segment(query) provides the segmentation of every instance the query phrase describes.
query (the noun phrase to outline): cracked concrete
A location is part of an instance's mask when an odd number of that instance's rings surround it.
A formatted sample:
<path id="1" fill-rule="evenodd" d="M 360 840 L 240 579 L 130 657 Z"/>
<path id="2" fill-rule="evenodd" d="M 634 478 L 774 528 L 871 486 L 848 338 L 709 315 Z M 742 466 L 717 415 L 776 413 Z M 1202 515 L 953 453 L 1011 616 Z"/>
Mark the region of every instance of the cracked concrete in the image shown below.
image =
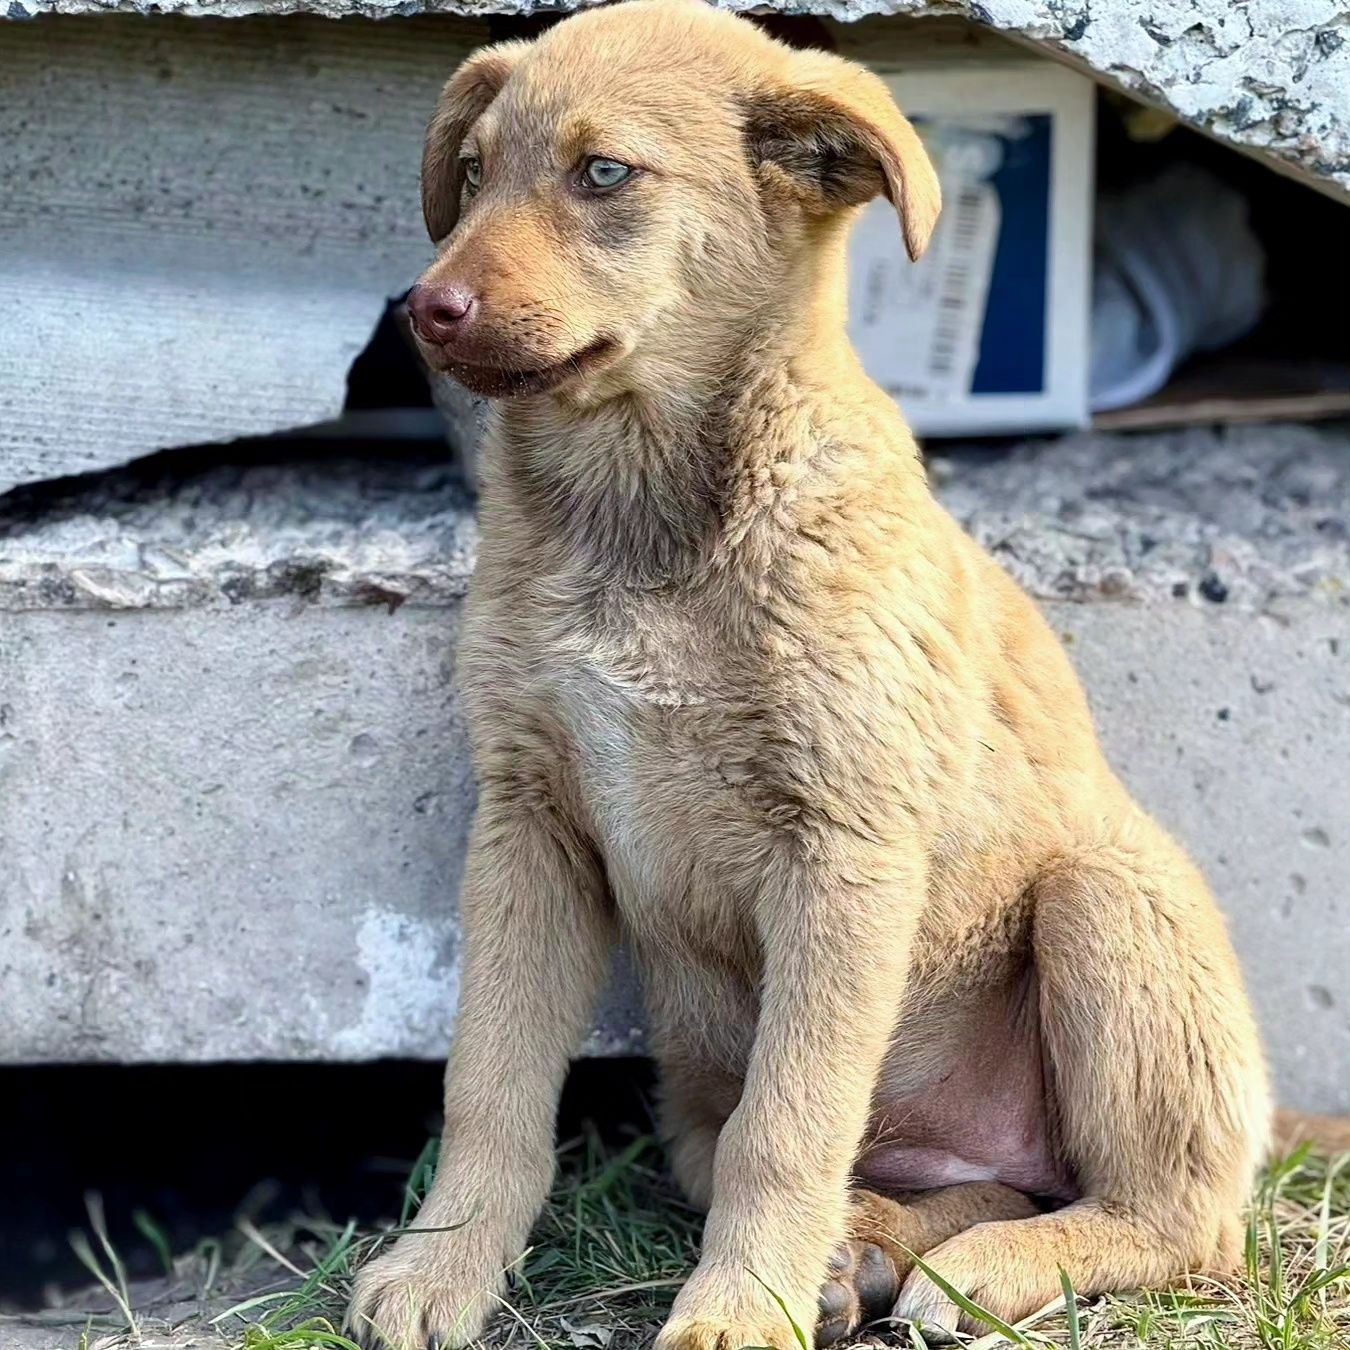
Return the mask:
<path id="1" fill-rule="evenodd" d="M 1202 607 L 1223 605 L 1252 612 L 1278 612 L 1281 603 L 1304 597 L 1340 610 L 1350 605 L 1350 436 L 1342 426 L 1191 428 L 1172 432 L 1113 437 L 1087 433 L 995 451 L 984 464 L 935 452 L 930 468 L 948 507 L 1031 593 L 1042 599 L 1087 601 L 1106 598 L 1154 603 L 1173 597 Z"/>
<path id="2" fill-rule="evenodd" d="M 313 604 L 398 607 L 405 603 L 454 604 L 464 595 L 478 543 L 471 498 L 452 467 L 390 458 L 370 461 L 333 455 L 279 465 L 223 466 L 174 478 L 146 477 L 138 468 L 19 491 L 0 501 L 0 612 L 45 609 L 167 610 L 235 607 L 243 602 L 290 598 Z"/>
<path id="3" fill-rule="evenodd" d="M 360 459 L 331 455 L 279 463 L 206 467 L 178 476 L 137 467 L 16 492 L 0 502 L 0 611 L 203 609 L 285 598 L 318 605 L 454 605 L 465 593 L 478 541 L 472 499 L 457 468 L 416 458 Z M 1282 602 L 1304 598 L 1337 609 L 1350 607 L 1350 431 L 1345 424 L 1213 427 L 1110 436 L 1092 433 L 988 447 L 940 444 L 930 457 L 930 474 L 947 506 L 1032 594 L 1044 600 L 1173 600 L 1250 612 L 1274 612 Z"/>
<path id="4" fill-rule="evenodd" d="M 1183 121 L 1239 148 L 1270 158 L 1294 173 L 1342 195 L 1350 192 L 1350 17 L 1340 0 L 1168 0 L 1077 0 L 796 0 L 790 5 L 727 0 L 731 9 L 774 8 L 850 21 L 879 16 L 957 14 L 1068 56 L 1105 80 L 1170 109 Z M 433 12 L 477 18 L 493 13 L 518 14 L 544 9 L 530 0 L 8 0 L 10 19 L 42 14 L 173 13 L 203 17 L 310 14 L 383 18 Z"/>
<path id="5" fill-rule="evenodd" d="M 469 496 L 447 466 L 406 457 L 370 462 L 309 456 L 295 463 L 151 472 L 141 468 L 12 495 L 0 504 L 0 897 L 0 1061 L 441 1057 L 453 1026 L 457 935 L 454 904 L 473 795 L 453 674 L 460 607 L 477 540 Z M 1131 788 L 1194 852 L 1230 916 L 1286 1101 L 1324 1110 L 1350 1110 L 1350 575 L 1350 425 L 1069 438 L 943 453 L 932 467 L 943 500 L 1040 599 L 1084 677 L 1109 754 Z M 621 976 L 589 1047 L 611 1053 L 641 1046 L 635 994 Z"/>

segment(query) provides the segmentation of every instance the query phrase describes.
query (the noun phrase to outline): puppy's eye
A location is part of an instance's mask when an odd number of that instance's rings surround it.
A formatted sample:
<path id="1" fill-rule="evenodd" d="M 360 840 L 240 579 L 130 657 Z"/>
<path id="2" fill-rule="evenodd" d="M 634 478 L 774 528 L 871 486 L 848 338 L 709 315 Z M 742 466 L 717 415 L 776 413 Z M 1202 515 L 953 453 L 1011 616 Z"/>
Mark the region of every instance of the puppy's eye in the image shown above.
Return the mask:
<path id="1" fill-rule="evenodd" d="M 631 167 L 621 162 L 600 157 L 594 157 L 587 161 L 582 173 L 583 185 L 595 191 L 607 191 L 617 187 L 631 177 L 634 171 Z"/>
<path id="2" fill-rule="evenodd" d="M 481 185 L 482 169 L 481 161 L 476 157 L 463 157 L 460 162 L 466 183 L 470 189 L 475 190 Z"/>

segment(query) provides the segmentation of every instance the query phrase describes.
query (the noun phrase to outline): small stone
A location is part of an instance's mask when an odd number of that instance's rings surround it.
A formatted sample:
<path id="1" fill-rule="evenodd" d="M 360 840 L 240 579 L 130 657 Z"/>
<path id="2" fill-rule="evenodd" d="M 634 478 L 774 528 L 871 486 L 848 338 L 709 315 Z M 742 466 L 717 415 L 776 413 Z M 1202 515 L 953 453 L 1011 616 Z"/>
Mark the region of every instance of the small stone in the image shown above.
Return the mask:
<path id="1" fill-rule="evenodd" d="M 1198 588 L 1201 595 L 1206 599 L 1216 604 L 1223 604 L 1229 597 L 1229 588 L 1219 578 L 1216 573 L 1210 572 L 1201 581 Z"/>

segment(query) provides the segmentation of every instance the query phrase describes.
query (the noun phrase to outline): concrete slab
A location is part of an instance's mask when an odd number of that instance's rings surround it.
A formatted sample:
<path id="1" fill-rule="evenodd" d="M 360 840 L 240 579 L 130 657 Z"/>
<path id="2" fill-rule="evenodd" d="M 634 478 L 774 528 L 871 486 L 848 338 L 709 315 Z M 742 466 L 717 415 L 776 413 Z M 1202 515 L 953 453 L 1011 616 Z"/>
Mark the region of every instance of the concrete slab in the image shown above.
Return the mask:
<path id="1" fill-rule="evenodd" d="M 441 1057 L 451 1031 L 455 990 L 454 900 L 472 797 L 453 679 L 458 610 L 476 542 L 467 499 L 455 476 L 438 464 L 390 459 L 205 469 L 173 481 L 126 471 L 85 487 L 17 493 L 0 508 L 0 999 L 0 1060 Z M 1325 1110 L 1350 1110 L 1350 488 L 1350 427 L 1289 428 L 1085 438 L 945 456 L 933 466 L 946 501 L 1043 602 L 1085 677 L 1107 746 L 1124 778 L 1203 864 L 1232 922 L 1287 1102 Z M 611 1052 L 639 1046 L 632 989 L 620 986 L 590 1049 Z"/>
<path id="2" fill-rule="evenodd" d="M 6 623 L 0 637 L 4 727 L 0 752 L 0 985 L 7 1014 L 0 1032 L 0 1058 L 7 1060 L 196 1060 L 421 1054 L 447 1044 L 456 988 L 454 901 L 473 795 L 453 681 L 455 610 L 355 608 L 331 611 L 283 599 L 193 615 L 27 612 Z"/>
<path id="3" fill-rule="evenodd" d="M 418 177 L 422 132 L 442 82 L 486 27 L 448 19 L 339 25 L 312 18 L 189 24 L 177 19 L 102 18 L 5 25 L 0 58 L 0 314 L 0 493 L 19 483 L 107 467 L 158 449 L 304 426 L 336 417 L 343 407 L 350 365 L 369 340 L 388 298 L 409 286 L 432 255 L 421 221 Z"/>
<path id="4" fill-rule="evenodd" d="M 327 608 L 279 597 L 192 614 L 30 611 L 8 617 L 0 632 L 0 1004 L 0 1062 L 439 1057 L 449 1045 L 457 989 L 455 904 L 474 793 L 453 679 L 457 610 L 432 606 Z M 607 1017 L 604 1051 L 629 1047 L 631 1015 Z"/>

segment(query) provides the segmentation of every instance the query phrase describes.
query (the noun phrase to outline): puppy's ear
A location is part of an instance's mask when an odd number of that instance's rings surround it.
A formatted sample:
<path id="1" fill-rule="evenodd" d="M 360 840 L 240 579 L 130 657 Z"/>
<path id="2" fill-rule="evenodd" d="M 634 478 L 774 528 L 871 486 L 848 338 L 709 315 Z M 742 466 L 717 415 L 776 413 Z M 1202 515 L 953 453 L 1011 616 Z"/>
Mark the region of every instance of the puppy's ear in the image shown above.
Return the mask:
<path id="1" fill-rule="evenodd" d="M 514 68 L 530 44 L 522 39 L 484 47 L 465 60 L 446 84 L 426 133 L 422 161 L 421 184 L 424 220 L 432 242 L 438 242 L 452 232 L 460 213 L 463 173 L 459 160 L 460 148 L 467 133 L 501 91 Z"/>
<path id="2" fill-rule="evenodd" d="M 747 101 L 746 131 L 751 157 L 765 174 L 786 180 L 806 208 L 821 214 L 861 204 L 884 192 L 896 208 L 909 257 L 916 260 L 928 245 L 942 201 L 936 172 L 915 130 L 896 105 L 882 79 L 856 64 L 824 52 L 797 52 L 786 67 L 789 80 L 760 90 Z"/>

